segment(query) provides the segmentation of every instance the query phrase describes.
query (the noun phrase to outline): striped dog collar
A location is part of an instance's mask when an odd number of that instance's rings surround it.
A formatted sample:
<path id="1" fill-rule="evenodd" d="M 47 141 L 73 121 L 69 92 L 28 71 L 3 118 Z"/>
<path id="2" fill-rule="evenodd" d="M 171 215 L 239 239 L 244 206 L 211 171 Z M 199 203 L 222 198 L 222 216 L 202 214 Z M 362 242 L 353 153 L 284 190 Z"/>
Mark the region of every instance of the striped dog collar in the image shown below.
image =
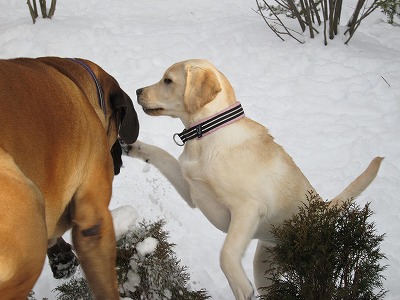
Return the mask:
<path id="1" fill-rule="evenodd" d="M 212 116 L 191 125 L 188 129 L 184 129 L 181 133 L 175 133 L 173 136 L 174 141 L 177 145 L 182 146 L 189 140 L 196 138 L 199 139 L 206 135 L 207 135 L 218 129 L 223 127 L 236 121 L 244 117 L 244 111 L 239 101 L 235 103 L 235 104 L 220 112 Z M 179 138 L 181 141 L 178 140 L 178 136 Z"/>

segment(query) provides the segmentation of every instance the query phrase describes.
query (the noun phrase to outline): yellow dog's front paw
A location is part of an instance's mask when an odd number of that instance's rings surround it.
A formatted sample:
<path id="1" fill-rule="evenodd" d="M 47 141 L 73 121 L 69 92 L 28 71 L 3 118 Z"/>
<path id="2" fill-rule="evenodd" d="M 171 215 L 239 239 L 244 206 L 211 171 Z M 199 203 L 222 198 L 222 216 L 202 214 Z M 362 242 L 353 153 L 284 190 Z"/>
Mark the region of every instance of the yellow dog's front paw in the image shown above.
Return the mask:
<path id="1" fill-rule="evenodd" d="M 134 158 L 138 158 L 148 163 L 150 158 L 146 150 L 147 149 L 149 145 L 146 144 L 138 140 L 135 143 L 123 146 L 125 153 L 129 156 Z"/>

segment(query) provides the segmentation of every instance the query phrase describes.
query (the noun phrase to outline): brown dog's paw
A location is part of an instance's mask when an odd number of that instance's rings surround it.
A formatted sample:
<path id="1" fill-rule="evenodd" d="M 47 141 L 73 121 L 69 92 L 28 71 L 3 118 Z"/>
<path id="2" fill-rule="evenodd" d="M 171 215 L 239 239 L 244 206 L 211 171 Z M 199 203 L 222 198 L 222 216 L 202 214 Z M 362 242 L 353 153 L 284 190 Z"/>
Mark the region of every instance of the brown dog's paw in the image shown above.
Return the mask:
<path id="1" fill-rule="evenodd" d="M 50 266 L 53 273 L 53 277 L 57 279 L 66 279 L 70 277 L 75 273 L 78 266 L 79 262 L 75 254 L 72 249 L 72 246 L 64 241 L 62 238 L 58 238 L 56 244 L 48 249 L 47 254 L 49 261 Z"/>

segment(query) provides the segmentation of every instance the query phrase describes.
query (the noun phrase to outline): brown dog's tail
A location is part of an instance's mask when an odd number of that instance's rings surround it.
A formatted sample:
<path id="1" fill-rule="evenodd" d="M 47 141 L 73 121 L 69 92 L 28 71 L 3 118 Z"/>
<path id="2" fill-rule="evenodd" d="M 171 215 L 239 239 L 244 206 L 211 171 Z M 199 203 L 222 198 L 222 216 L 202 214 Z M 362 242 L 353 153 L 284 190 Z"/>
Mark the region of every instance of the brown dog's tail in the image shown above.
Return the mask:
<path id="1" fill-rule="evenodd" d="M 360 175 L 352 182 L 338 195 L 330 201 L 330 205 L 341 205 L 345 201 L 349 199 L 354 199 L 362 193 L 369 185 L 373 181 L 377 174 L 381 163 L 384 157 L 375 157 L 371 162 L 365 171 Z"/>

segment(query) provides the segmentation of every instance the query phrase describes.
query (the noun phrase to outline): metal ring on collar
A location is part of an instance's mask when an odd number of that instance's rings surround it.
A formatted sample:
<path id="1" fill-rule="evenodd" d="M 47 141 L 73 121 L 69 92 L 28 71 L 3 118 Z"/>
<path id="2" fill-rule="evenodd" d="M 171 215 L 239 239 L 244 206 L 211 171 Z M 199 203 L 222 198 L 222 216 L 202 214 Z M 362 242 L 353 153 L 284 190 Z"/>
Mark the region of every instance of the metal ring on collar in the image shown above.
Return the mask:
<path id="1" fill-rule="evenodd" d="M 173 139 L 175 143 L 179 146 L 184 146 L 185 144 L 186 143 L 182 141 L 178 133 L 176 133 L 173 135 Z M 176 137 L 178 137 L 181 141 L 179 142 Z"/>

